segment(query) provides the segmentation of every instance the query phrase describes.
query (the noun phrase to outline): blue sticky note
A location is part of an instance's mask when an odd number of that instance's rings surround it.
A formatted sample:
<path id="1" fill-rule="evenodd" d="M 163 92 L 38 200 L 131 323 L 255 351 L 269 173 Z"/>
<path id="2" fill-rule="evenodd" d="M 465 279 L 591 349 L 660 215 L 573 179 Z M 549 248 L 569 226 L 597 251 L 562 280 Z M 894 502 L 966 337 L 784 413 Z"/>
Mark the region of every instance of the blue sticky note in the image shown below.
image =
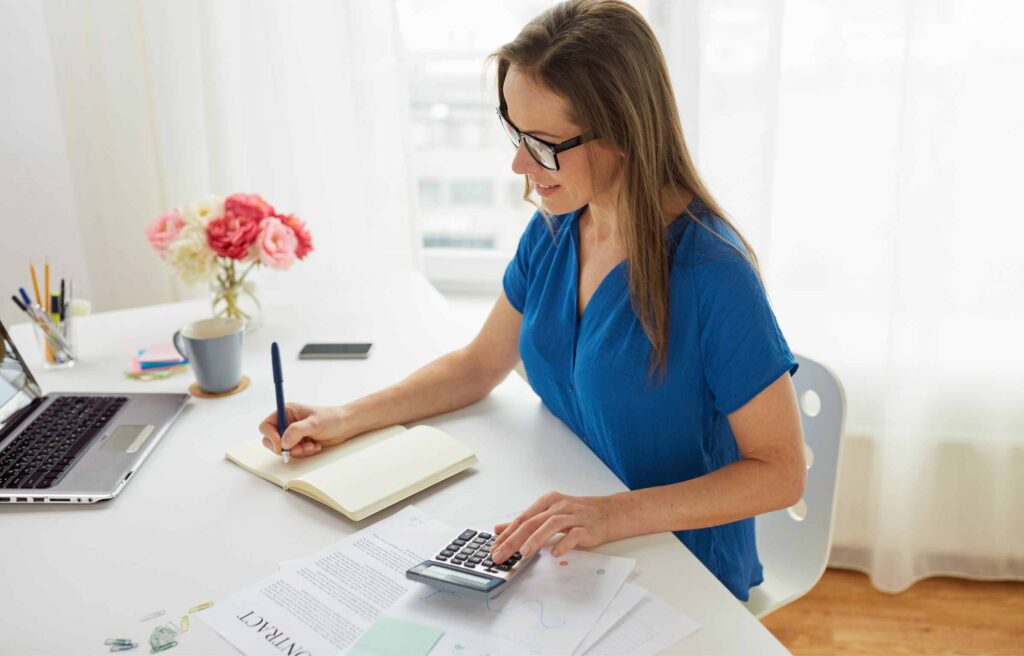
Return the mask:
<path id="1" fill-rule="evenodd" d="M 347 653 L 351 656 L 425 656 L 433 647 L 444 633 L 439 629 L 387 616 L 380 616 Z"/>

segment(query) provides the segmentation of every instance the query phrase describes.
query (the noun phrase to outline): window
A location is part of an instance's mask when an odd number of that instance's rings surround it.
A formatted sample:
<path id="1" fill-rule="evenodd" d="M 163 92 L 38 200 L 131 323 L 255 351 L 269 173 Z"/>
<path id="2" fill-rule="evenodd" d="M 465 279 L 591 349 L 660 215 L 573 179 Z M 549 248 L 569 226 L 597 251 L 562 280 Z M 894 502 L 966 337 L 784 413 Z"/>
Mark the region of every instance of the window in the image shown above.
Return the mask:
<path id="1" fill-rule="evenodd" d="M 486 65 L 487 56 L 501 45 L 514 38 L 523 25 L 554 2 L 550 0 L 525 0 L 504 5 L 466 0 L 440 0 L 436 2 L 397 0 L 399 27 L 405 46 L 413 145 L 413 166 L 419 194 L 416 209 L 423 241 L 425 274 L 439 287 L 498 290 L 505 265 L 512 256 L 534 208 L 522 199 L 523 179 L 511 172 L 513 150 L 493 113 L 497 102 L 494 65 Z"/>

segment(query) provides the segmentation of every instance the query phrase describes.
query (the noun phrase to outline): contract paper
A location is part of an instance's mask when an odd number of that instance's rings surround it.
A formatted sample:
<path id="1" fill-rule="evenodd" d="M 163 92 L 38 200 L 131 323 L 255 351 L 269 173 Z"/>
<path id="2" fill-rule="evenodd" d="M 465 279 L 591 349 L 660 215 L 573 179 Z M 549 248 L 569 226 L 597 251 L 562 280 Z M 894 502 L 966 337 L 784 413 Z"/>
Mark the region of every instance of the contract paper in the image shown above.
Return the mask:
<path id="1" fill-rule="evenodd" d="M 445 633 L 431 652 L 431 656 L 454 654 L 461 656 L 484 655 L 571 654 L 594 626 L 622 587 L 635 565 L 635 560 L 575 550 L 559 557 L 552 556 L 548 547 L 539 552 L 536 561 L 518 576 L 509 590 L 492 600 L 420 586 L 409 591 L 388 611 L 388 615 L 444 629 Z"/>
<path id="2" fill-rule="evenodd" d="M 290 562 L 288 568 L 216 604 L 200 615 L 201 619 L 242 652 L 251 655 L 321 656 L 344 653 L 369 629 L 380 615 L 405 593 L 419 584 L 406 579 L 405 572 L 451 538 L 452 529 L 409 506 L 394 515 L 341 541 L 309 558 Z"/>

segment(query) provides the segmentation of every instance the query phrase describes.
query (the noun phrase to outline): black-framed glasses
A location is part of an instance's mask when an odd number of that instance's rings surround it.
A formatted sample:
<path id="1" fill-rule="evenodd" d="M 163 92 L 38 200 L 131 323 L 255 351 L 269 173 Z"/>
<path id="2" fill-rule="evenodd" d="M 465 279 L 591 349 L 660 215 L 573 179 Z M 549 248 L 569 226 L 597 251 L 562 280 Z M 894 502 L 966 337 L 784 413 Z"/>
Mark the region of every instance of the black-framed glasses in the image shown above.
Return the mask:
<path id="1" fill-rule="evenodd" d="M 499 106 L 496 112 L 503 127 L 514 147 L 518 149 L 520 142 L 525 142 L 527 150 L 536 162 L 546 169 L 552 171 L 559 171 L 558 154 L 597 138 L 593 132 L 585 133 L 557 144 L 551 143 L 527 133 L 521 132 L 505 115 Z"/>

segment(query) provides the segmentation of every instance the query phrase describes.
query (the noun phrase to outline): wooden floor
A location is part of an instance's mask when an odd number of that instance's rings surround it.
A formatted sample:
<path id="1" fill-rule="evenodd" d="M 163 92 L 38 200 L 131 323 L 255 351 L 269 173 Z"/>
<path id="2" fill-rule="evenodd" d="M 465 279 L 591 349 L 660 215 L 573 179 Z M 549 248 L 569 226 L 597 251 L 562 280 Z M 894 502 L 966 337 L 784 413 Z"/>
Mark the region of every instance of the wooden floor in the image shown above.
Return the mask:
<path id="1" fill-rule="evenodd" d="M 980 582 L 941 577 L 920 581 L 905 592 L 895 595 L 879 592 L 871 586 L 866 575 L 850 571 L 829 569 L 815 588 L 806 596 L 763 618 L 764 625 L 794 654 L 885 654 L 963 654 L 1024 655 L 1024 583 L 1000 582 Z"/>

